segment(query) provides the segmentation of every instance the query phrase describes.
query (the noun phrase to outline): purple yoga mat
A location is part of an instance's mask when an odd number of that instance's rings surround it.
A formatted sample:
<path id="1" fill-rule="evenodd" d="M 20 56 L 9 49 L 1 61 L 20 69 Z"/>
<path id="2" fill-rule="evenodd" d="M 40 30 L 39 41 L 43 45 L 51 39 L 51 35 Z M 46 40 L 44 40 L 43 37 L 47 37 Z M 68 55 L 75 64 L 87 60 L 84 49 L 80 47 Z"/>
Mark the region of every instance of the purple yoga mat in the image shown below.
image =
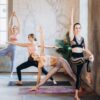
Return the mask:
<path id="1" fill-rule="evenodd" d="M 34 91 L 30 91 L 31 88 L 20 88 L 19 94 L 50 94 L 55 93 L 55 94 L 68 93 L 74 93 L 75 89 L 72 87 L 62 87 L 64 86 L 60 87 L 56 86 L 58 87 L 53 86 L 55 87 L 43 87 L 39 88 L 39 90 Z"/>

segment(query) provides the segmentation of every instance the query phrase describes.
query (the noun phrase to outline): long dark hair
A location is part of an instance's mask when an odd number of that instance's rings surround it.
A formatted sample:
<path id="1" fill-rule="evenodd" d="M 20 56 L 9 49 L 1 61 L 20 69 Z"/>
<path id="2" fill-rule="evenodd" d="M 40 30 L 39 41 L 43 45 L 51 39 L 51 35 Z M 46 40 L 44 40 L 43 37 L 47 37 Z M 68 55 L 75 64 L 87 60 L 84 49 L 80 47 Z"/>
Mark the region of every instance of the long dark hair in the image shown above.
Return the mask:
<path id="1" fill-rule="evenodd" d="M 34 41 L 38 41 L 37 40 L 34 34 L 32 33 L 31 32 L 28 36 L 32 37 L 34 40 Z"/>

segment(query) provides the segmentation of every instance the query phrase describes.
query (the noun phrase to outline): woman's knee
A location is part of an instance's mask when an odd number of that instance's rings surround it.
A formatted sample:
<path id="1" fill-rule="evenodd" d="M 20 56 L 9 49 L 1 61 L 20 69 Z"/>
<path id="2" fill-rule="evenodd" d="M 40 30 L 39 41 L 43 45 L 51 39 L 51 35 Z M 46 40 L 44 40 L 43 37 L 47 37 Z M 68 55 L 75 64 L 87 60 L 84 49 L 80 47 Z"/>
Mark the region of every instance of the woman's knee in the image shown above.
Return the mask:
<path id="1" fill-rule="evenodd" d="M 16 68 L 17 72 L 21 70 L 20 66 L 19 66 Z"/>

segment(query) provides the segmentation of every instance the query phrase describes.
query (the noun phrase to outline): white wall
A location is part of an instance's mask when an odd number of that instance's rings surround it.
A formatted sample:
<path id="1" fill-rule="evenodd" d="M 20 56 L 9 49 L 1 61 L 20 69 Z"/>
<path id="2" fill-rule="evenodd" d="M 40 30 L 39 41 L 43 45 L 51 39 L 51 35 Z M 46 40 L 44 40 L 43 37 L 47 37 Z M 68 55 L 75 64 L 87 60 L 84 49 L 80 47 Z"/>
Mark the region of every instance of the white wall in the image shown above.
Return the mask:
<path id="1" fill-rule="evenodd" d="M 39 33 L 36 32 L 36 28 L 38 25 L 42 25 L 44 29 L 45 33 L 45 44 L 52 45 L 54 45 L 56 39 L 60 39 L 64 38 L 65 33 L 68 31 L 70 22 L 71 9 L 72 5 L 75 9 L 75 15 L 74 19 L 77 23 L 78 22 L 79 4 L 79 0 L 13 0 L 13 9 L 15 10 L 18 17 L 20 21 L 21 27 L 21 32 L 19 37 L 19 41 L 23 42 L 27 42 L 27 34 L 34 32 L 37 37 L 37 38 L 39 42 Z M 15 67 L 24 61 L 27 60 L 27 50 L 23 48 L 20 47 L 16 47 L 15 55 L 14 66 Z M 46 54 L 55 55 L 57 56 L 57 54 L 54 49 L 50 49 L 45 51 Z M 26 70 L 28 71 L 31 70 L 31 68 L 30 68 Z M 35 69 L 34 69 L 35 72 L 37 70 Z M 33 70 L 33 67 L 32 69 Z"/>
<path id="2" fill-rule="evenodd" d="M 82 29 L 81 32 L 82 36 L 84 37 L 87 45 L 88 45 L 88 0 L 80 0 L 80 21 Z"/>

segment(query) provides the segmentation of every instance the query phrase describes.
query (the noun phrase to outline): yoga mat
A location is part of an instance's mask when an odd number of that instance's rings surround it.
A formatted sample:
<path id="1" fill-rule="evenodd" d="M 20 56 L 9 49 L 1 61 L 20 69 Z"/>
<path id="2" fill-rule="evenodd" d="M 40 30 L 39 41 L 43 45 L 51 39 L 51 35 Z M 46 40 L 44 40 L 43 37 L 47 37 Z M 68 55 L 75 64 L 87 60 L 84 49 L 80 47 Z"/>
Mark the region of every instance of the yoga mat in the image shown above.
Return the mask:
<path id="1" fill-rule="evenodd" d="M 71 86 L 70 82 L 68 81 L 57 81 L 57 84 L 53 84 L 53 82 L 51 81 L 46 82 L 43 86 Z M 23 85 L 19 85 L 22 86 L 35 86 L 36 85 L 36 81 L 23 81 Z M 16 83 L 16 81 L 10 81 L 8 84 L 8 86 L 17 86 Z"/>
<path id="2" fill-rule="evenodd" d="M 35 91 L 30 91 L 31 88 L 20 88 L 19 93 L 19 94 L 23 95 L 24 94 L 56 94 L 69 93 L 74 93 L 75 89 L 74 88 L 69 86 L 70 87 L 58 86 L 60 87 L 56 86 L 50 87 L 52 86 L 48 87 L 49 86 L 45 87 L 41 87 L 37 90 Z"/>

